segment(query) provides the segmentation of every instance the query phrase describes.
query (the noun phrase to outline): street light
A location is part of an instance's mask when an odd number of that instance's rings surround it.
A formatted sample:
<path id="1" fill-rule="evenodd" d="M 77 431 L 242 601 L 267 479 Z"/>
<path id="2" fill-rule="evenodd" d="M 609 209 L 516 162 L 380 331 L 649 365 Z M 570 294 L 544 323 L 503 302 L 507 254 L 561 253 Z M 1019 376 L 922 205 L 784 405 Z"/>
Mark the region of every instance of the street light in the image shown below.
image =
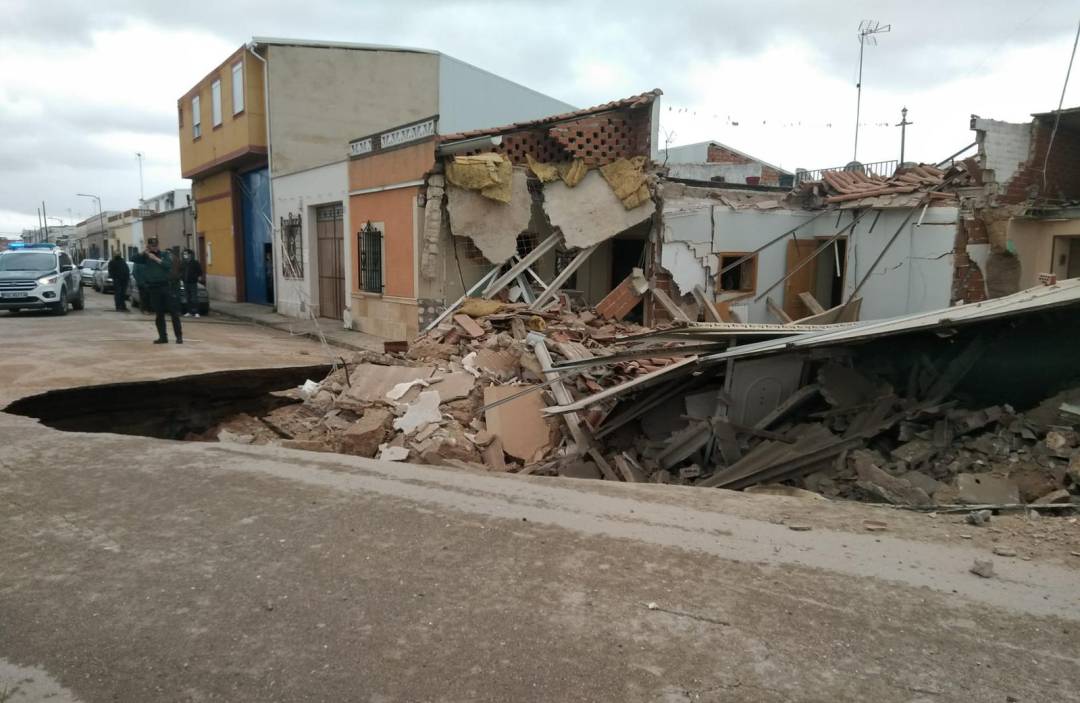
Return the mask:
<path id="1" fill-rule="evenodd" d="M 103 220 L 102 209 L 101 204 L 101 200 L 99 196 L 91 194 L 77 193 L 76 195 L 79 197 L 86 197 L 91 198 L 95 200 L 97 204 L 98 213 L 99 217 L 99 225 L 104 233 L 105 230 Z"/>

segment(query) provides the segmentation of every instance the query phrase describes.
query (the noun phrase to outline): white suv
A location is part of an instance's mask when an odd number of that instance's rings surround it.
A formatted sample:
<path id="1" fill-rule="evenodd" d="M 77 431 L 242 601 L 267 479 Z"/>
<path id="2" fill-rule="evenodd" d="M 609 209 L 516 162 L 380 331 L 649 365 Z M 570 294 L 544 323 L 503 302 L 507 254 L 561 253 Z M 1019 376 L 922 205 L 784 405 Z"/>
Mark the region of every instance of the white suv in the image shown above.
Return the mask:
<path id="1" fill-rule="evenodd" d="M 84 298 L 79 273 L 68 254 L 51 244 L 30 244 L 0 252 L 0 309 L 15 312 L 34 309 L 48 309 L 59 315 L 67 314 L 69 305 L 76 310 L 83 310 Z"/>

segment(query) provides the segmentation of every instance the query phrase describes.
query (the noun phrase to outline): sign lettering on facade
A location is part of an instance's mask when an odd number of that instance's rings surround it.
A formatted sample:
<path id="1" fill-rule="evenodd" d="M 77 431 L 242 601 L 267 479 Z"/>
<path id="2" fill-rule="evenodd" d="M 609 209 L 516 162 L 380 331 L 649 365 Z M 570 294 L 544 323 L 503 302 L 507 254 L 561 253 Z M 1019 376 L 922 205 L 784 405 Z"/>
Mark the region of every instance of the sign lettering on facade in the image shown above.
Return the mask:
<path id="1" fill-rule="evenodd" d="M 427 138 L 435 135 L 435 120 L 431 119 L 421 123 L 397 129 L 380 135 L 380 148 L 385 149 L 395 146 Z"/>
<path id="2" fill-rule="evenodd" d="M 431 138 L 436 136 L 437 117 L 433 117 L 426 120 L 369 136 L 352 141 L 349 145 L 349 153 L 350 157 L 364 156 Z"/>
<path id="3" fill-rule="evenodd" d="M 371 153 L 373 149 L 373 139 L 369 137 L 350 143 L 350 156 L 358 156 Z"/>

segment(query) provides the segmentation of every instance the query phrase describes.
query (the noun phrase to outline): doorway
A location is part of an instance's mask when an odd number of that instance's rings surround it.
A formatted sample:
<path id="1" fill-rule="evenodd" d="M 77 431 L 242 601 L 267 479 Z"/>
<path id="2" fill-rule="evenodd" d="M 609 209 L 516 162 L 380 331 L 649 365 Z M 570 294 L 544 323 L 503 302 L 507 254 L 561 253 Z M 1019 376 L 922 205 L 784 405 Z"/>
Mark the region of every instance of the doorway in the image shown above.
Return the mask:
<path id="1" fill-rule="evenodd" d="M 843 303 L 844 286 L 846 267 L 846 255 L 847 241 L 846 237 L 841 237 L 819 254 L 816 269 L 815 286 L 812 292 L 822 307 L 828 309 Z M 828 239 L 818 238 L 818 245 L 822 244 Z"/>
<path id="2" fill-rule="evenodd" d="M 345 305 L 345 286 L 343 242 L 344 236 L 343 207 L 340 203 L 316 208 L 316 225 L 319 316 L 332 319 L 342 319 Z"/>
<path id="3" fill-rule="evenodd" d="M 265 167 L 239 175 L 238 181 L 240 188 L 240 202 L 243 228 L 242 237 L 244 292 L 245 302 L 270 305 L 273 301 L 273 266 L 267 262 L 268 252 L 272 261 L 272 234 L 270 222 L 269 174 Z"/>

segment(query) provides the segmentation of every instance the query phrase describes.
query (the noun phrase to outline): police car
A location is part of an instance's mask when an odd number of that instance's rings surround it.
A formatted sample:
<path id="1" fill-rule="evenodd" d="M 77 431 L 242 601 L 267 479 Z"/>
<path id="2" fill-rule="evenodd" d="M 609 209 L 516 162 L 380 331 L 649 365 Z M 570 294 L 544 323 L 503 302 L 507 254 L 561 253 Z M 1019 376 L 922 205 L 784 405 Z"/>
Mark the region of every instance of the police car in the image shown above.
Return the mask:
<path id="1" fill-rule="evenodd" d="M 14 311 L 47 309 L 62 316 L 67 313 L 69 305 L 76 310 L 83 310 L 84 302 L 79 270 L 75 267 L 69 255 L 53 244 L 35 244 L 13 243 L 8 250 L 0 253 L 0 310 Z"/>

